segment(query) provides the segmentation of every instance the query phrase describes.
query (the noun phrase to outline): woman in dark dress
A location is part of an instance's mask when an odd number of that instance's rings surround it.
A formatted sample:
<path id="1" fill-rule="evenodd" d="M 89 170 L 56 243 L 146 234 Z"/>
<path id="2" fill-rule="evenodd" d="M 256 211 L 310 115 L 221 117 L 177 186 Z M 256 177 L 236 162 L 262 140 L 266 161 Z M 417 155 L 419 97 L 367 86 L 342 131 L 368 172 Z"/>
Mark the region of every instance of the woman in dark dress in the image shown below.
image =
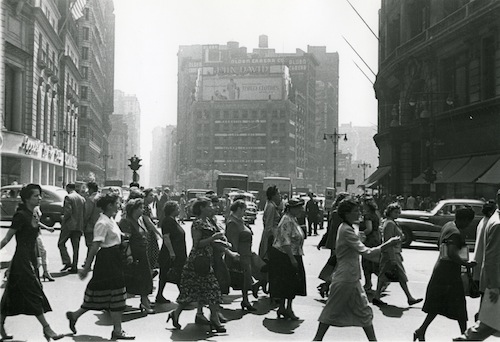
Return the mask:
<path id="1" fill-rule="evenodd" d="M 141 296 L 140 310 L 146 312 L 146 314 L 153 314 L 154 310 L 151 308 L 151 304 L 147 296 L 152 293 L 153 285 L 147 253 L 147 245 L 148 241 L 147 236 L 148 232 L 146 228 L 137 222 L 143 213 L 143 200 L 139 198 L 128 200 L 125 207 L 126 217 L 122 218 L 119 224 L 121 231 L 129 236 L 129 244 L 134 262 L 125 267 L 124 274 L 127 293 Z"/>
<path id="2" fill-rule="evenodd" d="M 21 189 L 20 196 L 22 201 L 13 217 L 11 226 L 0 244 L 0 250 L 15 236 L 17 244 L 15 253 L 12 259 L 8 278 L 4 293 L 1 300 L 0 309 L 1 318 L 0 323 L 0 333 L 2 341 L 14 338 L 6 334 L 4 325 L 6 317 L 22 314 L 35 316 L 42 325 L 44 337 L 48 340 L 52 339 L 57 340 L 65 336 L 54 333 L 43 314 L 52 310 L 42 288 L 37 272 L 36 244 L 39 231 L 38 222 L 35 217 L 34 208 L 40 205 L 41 195 L 41 187 L 37 184 L 29 184 Z"/>
<path id="3" fill-rule="evenodd" d="M 180 211 L 179 205 L 174 201 L 167 201 L 164 207 L 164 218 L 161 223 L 161 227 L 163 236 L 163 242 L 158 259 L 160 270 L 158 290 L 156 298 L 156 303 L 170 303 L 170 301 L 163 296 L 163 291 L 167 281 L 179 285 L 182 270 L 187 258 L 185 235 L 185 231 L 179 224 L 176 219 Z"/>
<path id="4" fill-rule="evenodd" d="M 94 227 L 94 238 L 83 268 L 79 273 L 80 279 L 85 279 L 95 258 L 92 278 L 86 286 L 84 300 L 80 308 L 73 312 L 69 311 L 65 314 L 69 321 L 70 330 L 76 335 L 76 323 L 80 316 L 90 310 L 103 311 L 109 311 L 113 325 L 111 339 L 134 340 L 134 336 L 127 335 L 122 329 L 122 316 L 126 306 L 126 290 L 123 272 L 123 262 L 120 247 L 122 240 L 122 233 L 114 218 L 120 206 L 120 197 L 115 193 L 109 193 L 100 197 L 96 203 L 98 208 L 102 209 L 100 216 Z M 131 255 L 126 259 L 129 264 L 133 259 Z"/>
<path id="5" fill-rule="evenodd" d="M 428 314 L 421 326 L 414 332 L 413 339 L 415 340 L 424 341 L 427 328 L 438 314 L 454 320 L 458 321 L 461 333 L 465 333 L 467 319 L 466 302 L 464 290 L 461 278 L 461 266 L 472 267 L 477 263 L 461 259 L 458 253 L 461 248 L 465 246 L 464 232 L 467 227 L 472 221 L 474 217 L 474 211 L 470 208 L 461 208 L 456 211 L 455 217 L 455 221 L 446 223 L 443 227 L 439 241 L 440 247 L 440 256 L 433 270 L 428 286 L 424 305 L 422 310 Z"/>
<path id="6" fill-rule="evenodd" d="M 303 244 L 306 235 L 297 221 L 297 217 L 304 217 L 304 200 L 292 198 L 287 203 L 285 209 L 285 213 L 281 219 L 274 236 L 274 241 L 272 247 L 269 251 L 269 281 L 271 297 L 279 299 L 279 307 L 277 311 L 278 318 L 282 317 L 296 320 L 300 319 L 294 313 L 292 307 L 292 302 L 296 295 L 302 296 L 306 296 L 306 282 L 304 266 L 302 258 L 303 252 Z M 285 299 L 287 302 L 285 307 Z"/>
<path id="7" fill-rule="evenodd" d="M 381 245 L 381 235 L 379 230 L 380 220 L 380 216 L 376 204 L 371 197 L 364 199 L 363 208 L 363 219 L 360 223 L 360 231 L 364 231 L 365 238 L 364 245 L 371 248 Z M 377 275 L 379 270 L 379 263 L 362 257 L 362 266 L 365 280 L 364 291 L 372 291 L 372 283 L 371 278 L 372 274 Z"/>
<path id="8" fill-rule="evenodd" d="M 144 207 L 143 214 L 141 219 L 144 223 L 144 225 L 148 230 L 148 246 L 147 250 L 150 267 L 153 273 L 153 279 L 157 274 L 158 270 L 154 270 L 159 267 L 158 266 L 159 249 L 158 240 L 162 237 L 152 219 L 152 214 L 151 209 L 149 205 L 154 202 L 154 196 L 153 189 L 149 188 L 144 190 Z"/>

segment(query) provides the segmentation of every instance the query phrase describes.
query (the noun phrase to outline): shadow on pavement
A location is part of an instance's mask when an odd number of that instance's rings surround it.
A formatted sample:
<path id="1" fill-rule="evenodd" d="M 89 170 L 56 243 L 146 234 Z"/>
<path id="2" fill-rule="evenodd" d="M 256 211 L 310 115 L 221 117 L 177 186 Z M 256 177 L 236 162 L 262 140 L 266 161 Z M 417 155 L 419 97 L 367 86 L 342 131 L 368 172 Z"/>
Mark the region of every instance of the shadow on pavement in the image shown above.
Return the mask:
<path id="1" fill-rule="evenodd" d="M 407 307 L 403 308 L 396 306 L 388 304 L 383 305 L 377 306 L 380 310 L 385 316 L 390 317 L 398 318 L 402 317 L 404 312 L 409 310 L 409 308 Z"/>
<path id="2" fill-rule="evenodd" d="M 209 325 L 202 325 L 190 323 L 184 327 L 180 330 L 166 328 L 172 332 L 170 339 L 173 341 L 197 341 L 202 340 L 209 341 L 211 340 L 216 341 L 216 339 L 209 339 L 212 337 L 219 336 L 228 335 L 228 333 L 213 333 L 209 331 Z"/>
<path id="3" fill-rule="evenodd" d="M 89 335 L 74 335 L 72 337 L 74 341 L 107 341 L 108 339 L 101 336 Z M 111 329 L 109 335 L 111 336 Z"/>
<path id="4" fill-rule="evenodd" d="M 304 320 L 295 320 L 297 321 L 282 319 L 275 319 L 265 318 L 263 321 L 263 326 L 272 332 L 282 334 L 293 334 L 295 329 L 299 327 Z"/>

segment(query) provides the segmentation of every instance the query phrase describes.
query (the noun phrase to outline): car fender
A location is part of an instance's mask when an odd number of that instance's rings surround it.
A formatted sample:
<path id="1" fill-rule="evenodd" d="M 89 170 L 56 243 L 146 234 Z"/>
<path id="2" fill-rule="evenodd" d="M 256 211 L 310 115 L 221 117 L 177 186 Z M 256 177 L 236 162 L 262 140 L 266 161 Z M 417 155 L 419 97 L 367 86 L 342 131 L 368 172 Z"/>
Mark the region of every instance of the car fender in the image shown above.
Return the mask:
<path id="1" fill-rule="evenodd" d="M 431 222 L 407 218 L 397 218 L 396 221 L 400 226 L 409 228 L 411 231 L 416 230 L 428 230 L 430 231 L 441 230 L 441 226 L 434 224 Z"/>

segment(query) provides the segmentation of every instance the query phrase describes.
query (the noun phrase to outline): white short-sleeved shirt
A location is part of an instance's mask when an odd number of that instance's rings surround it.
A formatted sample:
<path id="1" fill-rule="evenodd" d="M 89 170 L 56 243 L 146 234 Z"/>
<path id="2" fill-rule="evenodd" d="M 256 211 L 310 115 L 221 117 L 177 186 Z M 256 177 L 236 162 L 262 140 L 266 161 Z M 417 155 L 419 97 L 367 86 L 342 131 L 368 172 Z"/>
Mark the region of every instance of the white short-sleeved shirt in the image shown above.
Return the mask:
<path id="1" fill-rule="evenodd" d="M 94 242 L 101 241 L 101 248 L 106 248 L 118 245 L 121 243 L 121 231 L 115 220 L 101 213 L 94 227 Z"/>

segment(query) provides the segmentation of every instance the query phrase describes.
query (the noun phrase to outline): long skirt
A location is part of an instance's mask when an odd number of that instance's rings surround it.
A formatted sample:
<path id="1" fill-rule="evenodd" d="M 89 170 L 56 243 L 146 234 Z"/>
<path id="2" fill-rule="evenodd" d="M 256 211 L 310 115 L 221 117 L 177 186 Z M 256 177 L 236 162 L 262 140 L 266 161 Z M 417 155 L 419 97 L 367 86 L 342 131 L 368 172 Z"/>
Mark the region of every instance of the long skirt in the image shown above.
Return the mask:
<path id="1" fill-rule="evenodd" d="M 21 314 L 38 316 L 46 312 L 51 311 L 50 305 L 42 289 L 42 286 L 35 270 L 37 270 L 36 263 L 36 257 L 27 250 L 18 244 L 17 248 L 11 263 L 7 283 L 1 300 L 0 309 L 2 317 L 13 316 Z"/>
<path id="2" fill-rule="evenodd" d="M 304 266 L 302 256 L 295 256 L 298 265 L 297 269 L 293 267 L 288 255 L 273 247 L 268 250 L 269 256 L 269 290 L 272 298 L 292 299 L 296 296 L 306 296 L 306 282 Z"/>
<path id="3" fill-rule="evenodd" d="M 329 290 L 329 297 L 325 306 L 318 320 L 322 323 L 334 326 L 342 327 L 353 326 L 366 327 L 372 325 L 373 313 L 368 301 L 366 294 L 359 281 L 351 282 L 342 282 L 336 281 L 334 277 Z"/>
<path id="4" fill-rule="evenodd" d="M 151 269 L 159 268 L 158 261 L 159 253 L 160 251 L 157 239 L 157 236 L 154 231 L 149 231 L 147 235 L 148 246 L 147 249 L 147 254 L 149 262 Z"/>
<path id="5" fill-rule="evenodd" d="M 87 285 L 84 297 L 84 301 L 81 308 L 88 310 L 95 310 L 124 311 L 126 306 L 125 302 L 126 298 L 126 292 L 123 269 L 122 259 L 119 246 L 115 246 L 107 248 L 102 248 L 97 252 L 92 278 Z"/>
<path id="6" fill-rule="evenodd" d="M 146 246 L 139 246 L 132 249 L 135 262 L 124 267 L 124 273 L 126 289 L 127 293 L 131 294 L 144 296 L 152 293 L 153 287 L 153 282 L 151 276 L 151 272 L 146 250 Z"/>

